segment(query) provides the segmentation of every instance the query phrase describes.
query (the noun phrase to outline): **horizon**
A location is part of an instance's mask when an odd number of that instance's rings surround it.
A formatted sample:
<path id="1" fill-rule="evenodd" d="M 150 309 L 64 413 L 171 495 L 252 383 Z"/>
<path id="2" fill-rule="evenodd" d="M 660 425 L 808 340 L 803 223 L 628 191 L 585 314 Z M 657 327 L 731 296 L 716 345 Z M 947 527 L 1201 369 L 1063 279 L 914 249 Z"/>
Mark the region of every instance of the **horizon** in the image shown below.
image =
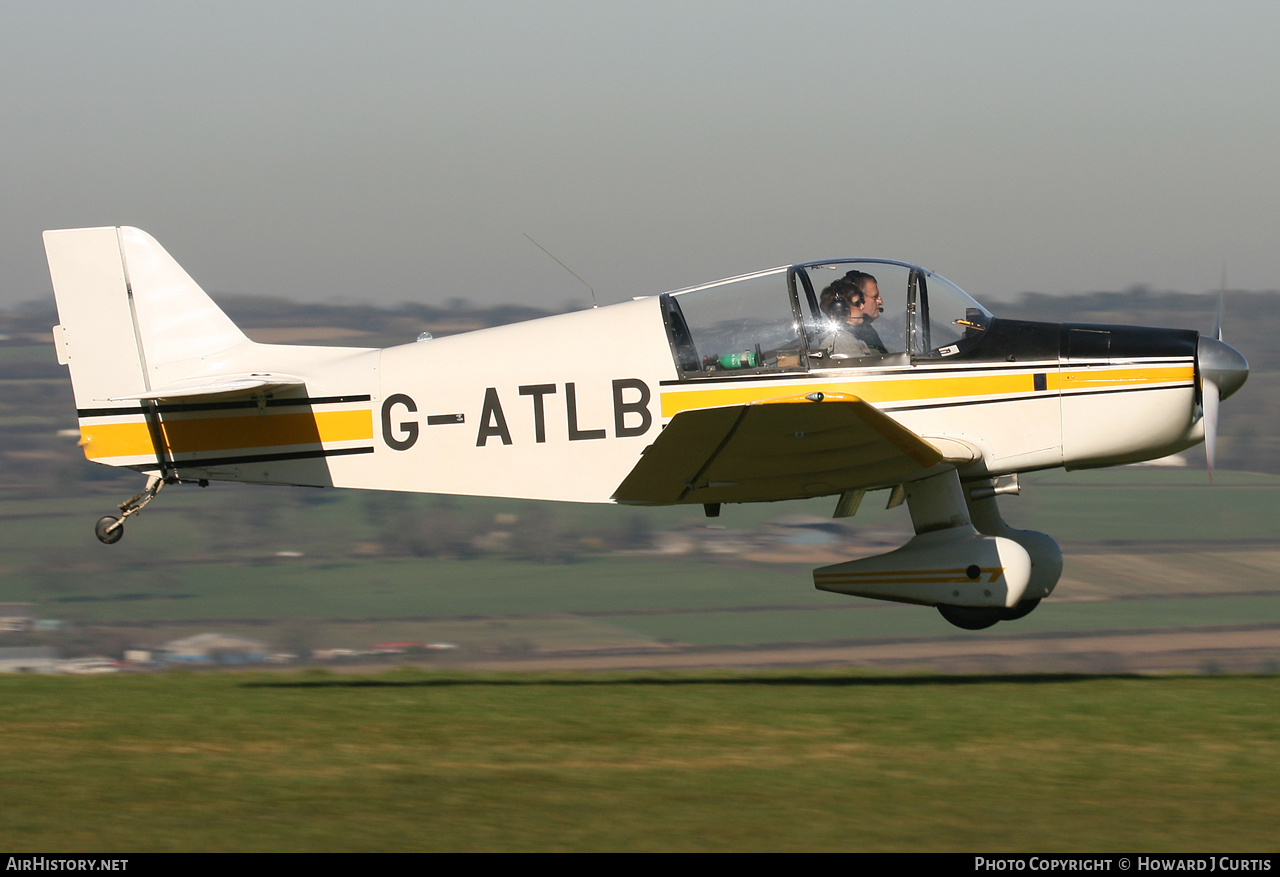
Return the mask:
<path id="1" fill-rule="evenodd" d="M 516 298 L 546 309 L 586 297 L 580 284 L 523 238 L 527 233 L 592 285 L 602 305 L 778 265 L 834 257 L 878 256 L 924 265 L 987 303 L 1019 293 L 1131 288 L 1218 289 L 1224 259 L 1232 288 L 1267 289 L 1280 285 L 1280 165 L 1273 160 L 1280 130 L 1280 65 L 1271 60 L 1280 20 L 1269 2 L 1078 2 L 1030 7 L 1007 0 L 911 4 L 802 2 L 783 8 L 762 0 L 624 3 L 604 8 L 578 2 L 376 3 L 358 12 L 337 2 L 184 4 L 129 0 L 108 7 L 55 1 L 0 8 L 0 108 L 9 122 L 3 159 L 0 305 L 44 298 L 50 289 L 39 232 L 59 228 L 133 224 L 152 234 L 205 289 L 316 302 L 441 302 L 461 295 L 483 304 Z"/>

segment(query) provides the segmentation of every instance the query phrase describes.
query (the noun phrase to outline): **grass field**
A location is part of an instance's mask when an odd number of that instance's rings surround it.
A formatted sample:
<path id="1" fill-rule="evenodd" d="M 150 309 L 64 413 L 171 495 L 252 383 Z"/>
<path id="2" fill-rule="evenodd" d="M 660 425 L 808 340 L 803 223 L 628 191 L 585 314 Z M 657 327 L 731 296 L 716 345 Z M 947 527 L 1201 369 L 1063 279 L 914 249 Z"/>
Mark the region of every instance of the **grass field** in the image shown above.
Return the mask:
<path id="1" fill-rule="evenodd" d="M 9 851 L 292 850 L 551 850 L 1274 851 L 1280 815 L 1280 726 L 1276 714 L 1280 677 L 877 677 L 845 673 L 520 676 L 446 675 L 400 670 L 373 677 L 327 675 L 195 674 L 84 679 L 0 677 L 0 781 L 5 791 L 0 847 Z"/>

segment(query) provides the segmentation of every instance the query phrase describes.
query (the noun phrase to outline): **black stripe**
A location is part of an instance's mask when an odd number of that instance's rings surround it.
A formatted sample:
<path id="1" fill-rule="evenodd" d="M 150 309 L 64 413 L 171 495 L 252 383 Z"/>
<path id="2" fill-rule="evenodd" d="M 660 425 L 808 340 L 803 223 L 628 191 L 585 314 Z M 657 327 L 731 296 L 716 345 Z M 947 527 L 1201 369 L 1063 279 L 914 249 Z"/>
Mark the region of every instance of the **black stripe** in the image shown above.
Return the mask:
<path id="1" fill-rule="evenodd" d="M 233 464 L 296 460 L 338 456 L 369 454 L 374 453 L 374 446 L 365 447 L 280 453 L 179 461 L 171 461 L 171 466 L 176 469 L 190 468 L 201 469 Z"/>
<path id="2" fill-rule="evenodd" d="M 918 410 L 928 410 L 979 405 L 1012 403 L 1032 400 L 1082 396 L 1090 396 L 1132 392 L 1163 391 L 1185 389 L 1193 386 L 1192 382 L 1170 386 L 1153 387 L 1149 386 L 1133 387 L 1104 390 L 1081 391 L 1065 393 L 1049 393 L 1042 395 L 1022 395 L 1009 398 L 983 398 L 958 402 L 940 402 L 916 405 L 898 406 L 875 406 L 884 413 Z"/>
<path id="3" fill-rule="evenodd" d="M 133 408 L 118 407 L 110 408 L 77 409 L 77 417 L 82 418 L 105 416 L 143 415 L 145 413 L 145 409 L 139 405 L 139 407 Z"/>
<path id="4" fill-rule="evenodd" d="M 219 410 L 256 409 L 261 403 L 256 400 L 192 403 L 159 404 L 158 409 L 160 414 Z M 267 407 L 294 407 L 363 402 L 371 401 L 371 395 L 341 396 L 267 399 L 262 403 Z M 144 408 L 140 405 L 136 408 L 121 407 L 107 408 L 77 409 L 77 416 L 83 418 L 89 417 L 130 415 L 146 413 Z"/>
<path id="5" fill-rule="evenodd" d="M 460 413 L 456 414 L 430 415 L 425 419 L 428 426 L 440 425 L 457 424 L 464 423 L 465 419 L 463 414 Z"/>
<path id="6" fill-rule="evenodd" d="M 1192 382 L 1180 383 L 1169 386 L 1145 386 L 1120 388 L 1105 390 L 1086 390 L 1070 392 L 1062 392 L 1058 394 L 1061 398 L 1072 397 L 1102 395 L 1131 392 L 1155 391 L 1160 390 L 1172 390 L 1192 388 L 1196 385 Z"/>

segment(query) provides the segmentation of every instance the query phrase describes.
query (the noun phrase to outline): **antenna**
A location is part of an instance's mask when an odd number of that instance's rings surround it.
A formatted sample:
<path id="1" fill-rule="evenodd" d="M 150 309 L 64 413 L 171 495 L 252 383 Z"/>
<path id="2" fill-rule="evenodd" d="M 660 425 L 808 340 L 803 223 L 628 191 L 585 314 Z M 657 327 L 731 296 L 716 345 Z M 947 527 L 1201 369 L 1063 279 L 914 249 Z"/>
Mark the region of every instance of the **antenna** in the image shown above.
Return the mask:
<path id="1" fill-rule="evenodd" d="M 563 268 L 587 287 L 591 294 L 593 304 L 593 308 L 598 308 L 594 289 L 584 280 L 571 269 L 544 247 L 526 233 L 522 233 L 527 239 L 541 250 Z"/>
<path id="2" fill-rule="evenodd" d="M 1227 285 L 1227 274 L 1226 261 L 1224 256 L 1222 264 L 1221 286 L 1216 309 L 1214 329 L 1214 338 L 1219 341 L 1222 341 L 1222 324 L 1226 289 Z"/>

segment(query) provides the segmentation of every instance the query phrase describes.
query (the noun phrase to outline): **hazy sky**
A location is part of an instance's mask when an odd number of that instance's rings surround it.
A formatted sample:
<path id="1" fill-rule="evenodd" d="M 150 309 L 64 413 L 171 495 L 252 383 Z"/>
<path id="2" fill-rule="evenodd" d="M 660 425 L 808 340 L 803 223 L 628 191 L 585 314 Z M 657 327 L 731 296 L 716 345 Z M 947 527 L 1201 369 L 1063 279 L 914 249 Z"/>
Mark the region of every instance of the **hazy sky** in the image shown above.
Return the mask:
<path id="1" fill-rule="evenodd" d="M 1232 288 L 1280 289 L 1280 3 L 1273 2 L 787 2 L 294 2 L 21 2 L 0 2 L 2 306 L 51 296 L 39 232 L 47 228 L 129 224 L 153 233 L 206 289 L 345 302 L 522 302 L 553 307 L 588 297 L 586 290 L 523 237 L 528 232 L 592 284 L 603 304 L 794 261 L 840 256 L 882 256 L 921 263 L 989 302 L 1022 291 L 1120 290 L 1136 283 L 1196 292 L 1217 287 L 1224 257 Z"/>

